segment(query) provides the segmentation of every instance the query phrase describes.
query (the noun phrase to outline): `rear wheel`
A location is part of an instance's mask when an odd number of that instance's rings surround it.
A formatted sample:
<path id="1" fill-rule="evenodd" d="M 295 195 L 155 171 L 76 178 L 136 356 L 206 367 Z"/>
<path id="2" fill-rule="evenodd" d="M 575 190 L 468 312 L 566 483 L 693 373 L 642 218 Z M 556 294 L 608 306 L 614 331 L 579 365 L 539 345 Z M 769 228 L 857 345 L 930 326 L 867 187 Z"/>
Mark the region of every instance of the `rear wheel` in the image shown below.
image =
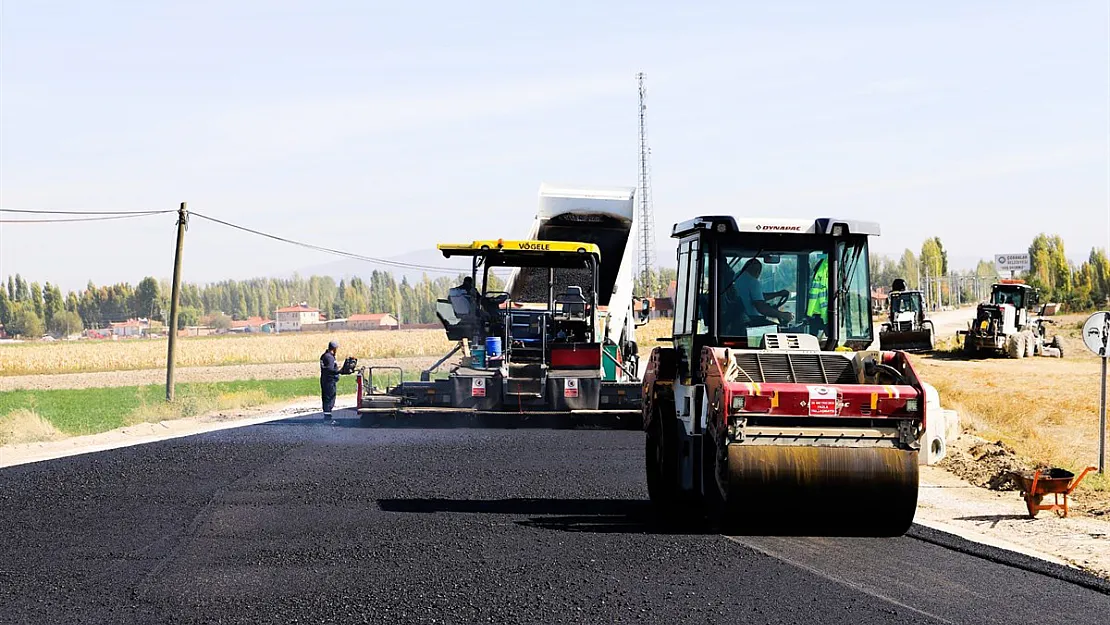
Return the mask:
<path id="1" fill-rule="evenodd" d="M 1062 342 L 1059 336 L 1054 336 L 1050 346 L 1055 348 L 1058 350 L 1059 356 L 1057 357 L 1064 358 L 1064 350 Z"/>
<path id="2" fill-rule="evenodd" d="M 1031 358 L 1037 355 L 1037 345 L 1038 341 L 1036 336 L 1031 332 L 1027 332 L 1024 336 L 1026 342 L 1025 351 L 1025 356 Z"/>
<path id="3" fill-rule="evenodd" d="M 1024 357 L 1025 353 L 1025 344 L 1024 335 L 1019 333 L 1011 335 L 1007 338 L 1006 348 L 1007 354 L 1010 358 L 1019 359 Z"/>

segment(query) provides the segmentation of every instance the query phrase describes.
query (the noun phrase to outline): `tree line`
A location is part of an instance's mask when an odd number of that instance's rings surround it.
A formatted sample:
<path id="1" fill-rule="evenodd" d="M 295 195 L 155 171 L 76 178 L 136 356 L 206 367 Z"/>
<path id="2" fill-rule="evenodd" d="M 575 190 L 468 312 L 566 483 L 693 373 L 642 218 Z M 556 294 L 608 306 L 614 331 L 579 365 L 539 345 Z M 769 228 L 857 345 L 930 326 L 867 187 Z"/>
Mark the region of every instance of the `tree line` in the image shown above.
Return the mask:
<path id="1" fill-rule="evenodd" d="M 1041 302 L 1056 302 L 1064 304 L 1066 310 L 1079 312 L 1105 307 L 1110 300 L 1110 262 L 1104 249 L 1092 248 L 1086 261 L 1076 264 L 1070 262 L 1066 256 L 1063 239 L 1059 236 L 1042 233 L 1037 235 L 1029 246 L 1030 270 L 1014 276 L 1041 290 Z M 939 237 L 933 237 L 924 242 L 918 254 L 907 248 L 898 259 L 874 253 L 870 259 L 871 283 L 877 287 L 889 287 L 895 278 L 903 278 L 910 289 L 926 289 L 933 278 L 979 278 L 989 281 L 1000 279 L 995 264 L 990 260 L 980 260 L 974 270 L 955 271 L 949 269 L 947 253 Z M 959 295 L 963 301 L 974 301 L 973 285 L 970 280 L 945 280 L 940 283 L 941 296 L 947 300 L 952 294 L 953 284 L 958 284 L 961 291 Z"/>
<path id="2" fill-rule="evenodd" d="M 209 284 L 182 283 L 179 304 L 178 327 L 201 324 L 227 328 L 231 321 L 257 317 L 272 319 L 277 308 L 302 303 L 320 309 L 328 318 L 343 318 L 362 313 L 390 313 L 396 315 L 401 323 L 436 323 L 435 300 L 445 297 L 448 290 L 462 282 L 463 275 L 432 279 L 425 275 L 418 281 L 410 283 L 405 277 L 399 283 L 391 272 L 374 270 L 367 280 L 357 277 L 339 281 L 327 276 L 226 280 Z M 6 285 L 0 285 L 0 322 L 11 336 L 37 337 L 47 333 L 62 337 L 89 329 L 107 328 L 111 323 L 136 318 L 145 318 L 163 322 L 169 318 L 170 283 L 150 277 L 143 278 L 136 287 L 126 283 L 99 286 L 90 281 L 84 289 L 63 294 L 56 284 L 30 282 L 18 274 L 6 277 Z M 491 274 L 490 289 L 504 289 L 504 282 Z"/>

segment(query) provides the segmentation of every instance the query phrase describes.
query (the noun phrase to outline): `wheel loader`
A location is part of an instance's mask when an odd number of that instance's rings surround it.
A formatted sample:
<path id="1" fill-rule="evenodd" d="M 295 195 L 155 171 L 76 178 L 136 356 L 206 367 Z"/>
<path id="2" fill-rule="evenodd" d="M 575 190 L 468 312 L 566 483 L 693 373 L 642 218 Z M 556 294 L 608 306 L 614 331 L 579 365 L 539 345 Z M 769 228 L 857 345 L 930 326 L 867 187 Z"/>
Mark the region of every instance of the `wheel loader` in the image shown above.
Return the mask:
<path id="1" fill-rule="evenodd" d="M 968 356 L 975 357 L 986 354 L 1002 355 L 1011 358 L 1019 358 L 1039 356 L 1063 357 L 1063 346 L 1058 336 L 1047 338 L 1047 329 L 1054 321 L 1045 318 L 1043 305 L 1038 311 L 1040 291 L 1018 279 L 1005 279 L 992 285 L 990 300 L 977 305 L 976 318 L 970 322 L 967 330 L 961 330 L 957 334 L 963 337 L 963 349 Z"/>
<path id="2" fill-rule="evenodd" d="M 929 352 L 935 348 L 935 333 L 933 323 L 926 317 L 923 292 L 919 290 L 907 290 L 903 279 L 896 279 L 888 298 L 889 304 L 889 320 L 881 325 L 879 334 L 880 348 L 886 350 L 900 350 L 918 352 Z"/>
<path id="3" fill-rule="evenodd" d="M 677 239 L 677 285 L 672 338 L 652 350 L 643 380 L 642 426 L 645 432 L 645 463 L 648 494 L 659 520 L 669 522 L 711 518 L 727 531 L 781 534 L 891 536 L 904 534 L 914 519 L 918 493 L 918 463 L 926 416 L 925 389 L 906 351 L 879 351 L 873 331 L 867 239 L 880 233 L 878 224 L 846 219 L 740 219 L 730 216 L 701 216 L 673 225 L 671 236 Z"/>

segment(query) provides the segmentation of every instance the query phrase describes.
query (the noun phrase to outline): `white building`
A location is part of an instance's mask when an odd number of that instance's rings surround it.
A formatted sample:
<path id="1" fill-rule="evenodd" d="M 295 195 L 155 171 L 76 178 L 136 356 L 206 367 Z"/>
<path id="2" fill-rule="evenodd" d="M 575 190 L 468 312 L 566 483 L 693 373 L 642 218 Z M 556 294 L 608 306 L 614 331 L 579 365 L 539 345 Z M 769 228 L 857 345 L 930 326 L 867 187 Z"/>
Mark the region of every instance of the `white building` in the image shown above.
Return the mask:
<path id="1" fill-rule="evenodd" d="M 276 327 L 276 332 L 291 331 L 300 331 L 302 325 L 316 323 L 320 321 L 320 310 L 315 308 L 309 307 L 303 303 L 299 305 L 281 308 L 277 310 L 275 315 Z"/>

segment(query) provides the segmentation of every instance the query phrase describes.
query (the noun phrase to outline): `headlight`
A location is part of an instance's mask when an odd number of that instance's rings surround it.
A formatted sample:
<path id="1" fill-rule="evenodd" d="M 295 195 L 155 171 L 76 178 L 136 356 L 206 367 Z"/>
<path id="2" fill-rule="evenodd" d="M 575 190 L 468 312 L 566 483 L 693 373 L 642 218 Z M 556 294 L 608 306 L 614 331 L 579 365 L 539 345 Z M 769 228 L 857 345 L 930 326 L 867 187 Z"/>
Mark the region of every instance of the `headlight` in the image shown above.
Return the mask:
<path id="1" fill-rule="evenodd" d="M 731 399 L 730 407 L 732 412 L 740 412 L 744 410 L 745 402 L 745 396 L 741 395 L 734 395 Z"/>
<path id="2" fill-rule="evenodd" d="M 905 407 L 908 412 L 917 412 L 919 409 L 919 398 L 911 398 L 906 401 Z"/>

